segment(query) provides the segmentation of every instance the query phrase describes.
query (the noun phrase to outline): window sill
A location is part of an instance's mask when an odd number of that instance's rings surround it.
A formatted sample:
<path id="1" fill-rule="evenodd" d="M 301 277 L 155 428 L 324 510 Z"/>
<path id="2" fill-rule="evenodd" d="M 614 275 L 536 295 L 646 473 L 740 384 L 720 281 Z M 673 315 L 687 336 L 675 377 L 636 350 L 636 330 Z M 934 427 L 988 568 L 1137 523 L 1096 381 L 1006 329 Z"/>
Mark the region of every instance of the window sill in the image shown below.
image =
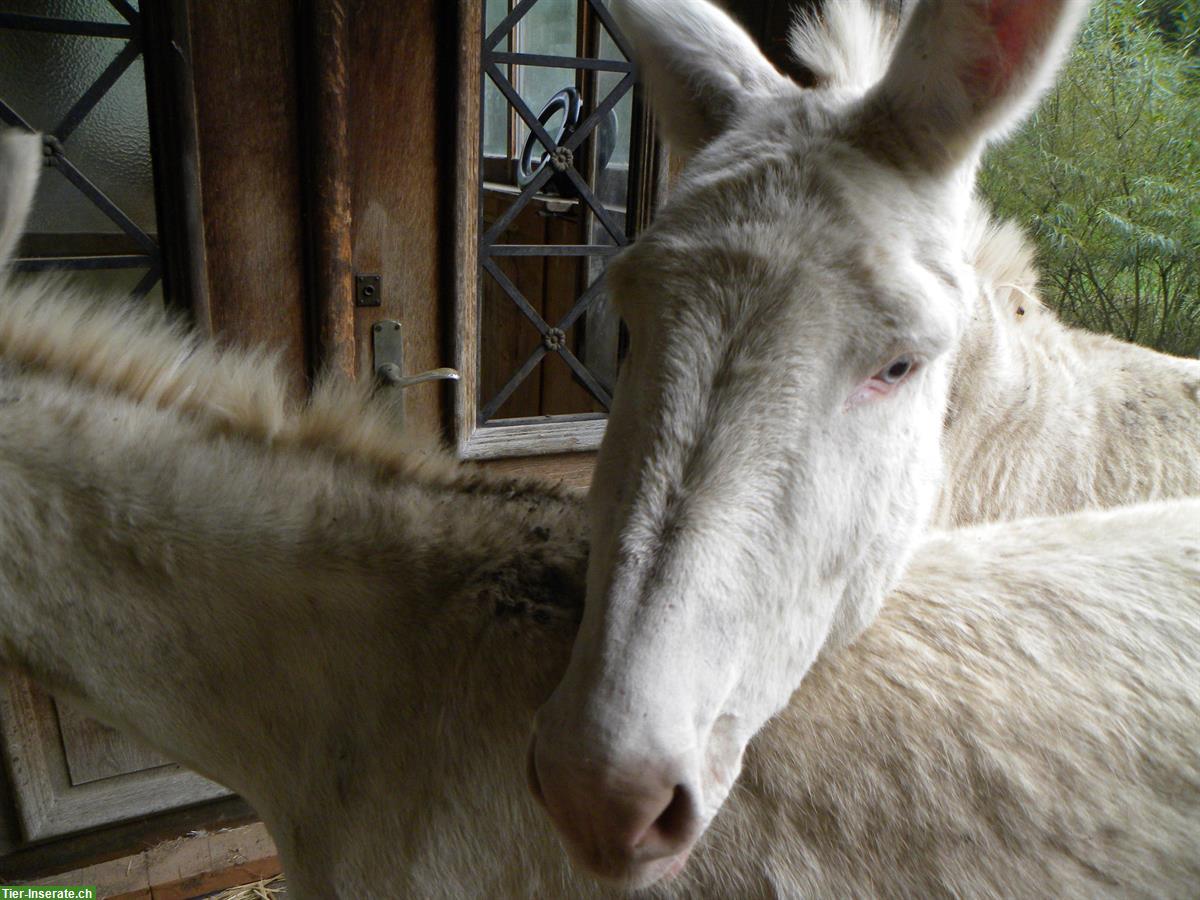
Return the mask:
<path id="1" fill-rule="evenodd" d="M 458 447 L 459 458 L 478 460 L 594 451 L 598 449 L 603 438 L 608 418 L 602 414 L 583 414 L 575 416 L 550 416 L 533 418 L 501 420 L 497 423 L 476 428 Z"/>

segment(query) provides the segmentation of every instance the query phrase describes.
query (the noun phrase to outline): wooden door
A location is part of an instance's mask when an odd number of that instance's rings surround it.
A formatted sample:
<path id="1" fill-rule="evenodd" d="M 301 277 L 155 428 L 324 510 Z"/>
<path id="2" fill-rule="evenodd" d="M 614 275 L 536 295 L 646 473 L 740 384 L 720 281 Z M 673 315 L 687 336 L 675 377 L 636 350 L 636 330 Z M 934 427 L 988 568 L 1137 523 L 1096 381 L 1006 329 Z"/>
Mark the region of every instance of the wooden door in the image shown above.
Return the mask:
<path id="1" fill-rule="evenodd" d="M 442 299 L 447 276 L 442 265 L 450 218 L 441 187 L 453 177 L 453 163 L 446 155 L 446 129 L 453 124 L 443 113 L 448 87 L 441 78 L 453 31 L 453 16 L 444 15 L 447 4 L 426 0 L 389 5 L 363 1 L 348 6 L 344 56 L 348 74 L 345 128 L 348 136 L 349 234 L 349 268 L 353 277 L 379 276 L 378 292 L 366 306 L 351 282 L 337 302 L 344 303 L 347 288 L 353 297 L 354 371 L 359 379 L 373 378 L 373 327 L 383 321 L 402 324 L 405 375 L 453 366 L 450 325 Z M 405 390 L 406 427 L 440 432 L 454 398 L 452 383 L 431 382 Z"/>
<path id="2" fill-rule="evenodd" d="M 25 679 L 13 676 L 0 684 L 0 719 L 3 742 L 17 815 L 20 843 L 43 840 L 231 795 L 227 789 L 190 772 L 133 739 L 90 719 L 67 703 L 54 699 Z"/>

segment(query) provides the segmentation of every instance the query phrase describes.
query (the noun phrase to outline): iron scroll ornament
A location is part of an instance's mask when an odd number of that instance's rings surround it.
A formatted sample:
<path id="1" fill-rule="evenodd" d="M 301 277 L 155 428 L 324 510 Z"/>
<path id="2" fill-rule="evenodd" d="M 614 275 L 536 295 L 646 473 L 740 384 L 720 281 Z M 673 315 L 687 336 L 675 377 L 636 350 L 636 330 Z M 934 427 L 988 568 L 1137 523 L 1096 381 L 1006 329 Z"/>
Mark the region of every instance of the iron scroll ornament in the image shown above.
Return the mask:
<path id="1" fill-rule="evenodd" d="M 573 154 L 561 146 L 578 128 L 583 118 L 583 104 L 578 91 L 574 86 L 568 86 L 552 96 L 538 115 L 538 121 L 544 126 L 560 113 L 564 116 L 552 138 L 558 148 L 553 154 L 543 148 L 540 158 L 535 162 L 534 155 L 542 144 L 531 130 L 526 140 L 518 162 L 517 179 L 519 187 L 523 189 L 531 183 L 545 165 L 550 165 L 557 170 L 546 186 L 546 192 L 566 196 L 574 196 L 578 192 L 564 170 L 574 164 Z M 605 120 L 597 129 L 597 174 L 605 171 L 615 149 L 619 127 L 615 109 L 610 109 Z"/>

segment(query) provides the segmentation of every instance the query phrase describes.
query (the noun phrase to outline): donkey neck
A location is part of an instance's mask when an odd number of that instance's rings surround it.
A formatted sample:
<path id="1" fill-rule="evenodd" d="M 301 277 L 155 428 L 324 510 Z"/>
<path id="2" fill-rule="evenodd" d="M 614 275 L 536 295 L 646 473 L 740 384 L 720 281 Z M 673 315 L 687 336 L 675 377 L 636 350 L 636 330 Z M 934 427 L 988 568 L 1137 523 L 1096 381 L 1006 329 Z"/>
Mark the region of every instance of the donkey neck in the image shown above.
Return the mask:
<path id="1" fill-rule="evenodd" d="M 933 519 L 934 526 L 950 527 L 1040 511 L 1041 498 L 1025 492 L 1035 486 L 1054 451 L 1055 437 L 1073 430 L 1071 420 L 1085 413 L 1092 400 L 1073 379 L 1062 375 L 1078 369 L 1078 354 L 1053 321 L 1036 323 L 1032 320 L 1051 316 L 1020 288 L 983 283 L 954 363 L 943 436 L 945 479 Z"/>
<path id="2" fill-rule="evenodd" d="M 1027 516 L 1060 514 L 1086 508 L 1193 494 L 1200 488 L 1200 477 L 1192 465 L 1171 464 L 1188 458 L 1185 445 L 1200 438 L 1200 364 L 1066 326 L 1031 293 L 1032 284 L 1006 283 L 1002 277 L 997 284 L 984 281 L 955 361 L 943 434 L 945 479 L 931 524 L 939 528 Z"/>

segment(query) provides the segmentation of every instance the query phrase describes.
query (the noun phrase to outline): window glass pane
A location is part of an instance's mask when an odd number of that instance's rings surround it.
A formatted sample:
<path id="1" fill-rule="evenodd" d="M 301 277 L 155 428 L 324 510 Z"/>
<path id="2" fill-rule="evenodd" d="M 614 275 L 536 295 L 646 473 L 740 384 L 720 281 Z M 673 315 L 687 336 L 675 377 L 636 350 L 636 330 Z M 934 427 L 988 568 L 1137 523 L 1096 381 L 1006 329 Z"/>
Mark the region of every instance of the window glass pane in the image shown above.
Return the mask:
<path id="1" fill-rule="evenodd" d="M 143 61 L 139 56 L 107 92 L 63 145 L 69 159 L 143 230 L 152 233 L 156 230 L 155 206 Z M 71 230 L 69 220 L 64 224 L 56 209 L 47 205 L 35 214 L 34 221 L 48 230 Z M 117 230 L 115 223 L 104 230 Z"/>
<path id="2" fill-rule="evenodd" d="M 151 153 L 143 58 L 139 56 L 97 104 L 68 139 L 65 146 L 74 163 L 81 169 L 140 227 L 149 232 L 156 227 Z"/>
<path id="3" fill-rule="evenodd" d="M 487 79 L 484 90 L 483 109 L 484 153 L 489 156 L 506 156 L 508 152 L 507 138 L 508 120 L 508 105 L 500 91 L 491 80 Z"/>
<path id="4" fill-rule="evenodd" d="M 597 57 L 601 59 L 623 61 L 626 59 L 623 53 L 617 48 L 616 44 L 612 39 L 607 30 L 597 17 L 597 26 L 600 31 L 600 38 Z M 603 4 L 606 8 L 611 6 L 611 0 L 603 0 Z"/>
<path id="5" fill-rule="evenodd" d="M 613 149 L 608 165 L 628 167 L 630 155 L 633 93 L 630 89 L 614 107 L 615 117 L 615 125 L 611 119 L 601 127 L 612 132 L 611 138 Z M 603 102 L 624 78 L 625 73 L 601 72 L 599 76 L 598 102 Z"/>
<path id="6" fill-rule="evenodd" d="M 5 12 L 93 22 L 102 22 L 112 24 L 125 24 L 125 20 L 110 3 L 96 0 L 4 0 L 0 7 Z M 139 3 L 131 1 L 130 6 L 137 10 Z"/>
<path id="7" fill-rule="evenodd" d="M 126 44 L 122 40 L 0 29 L 0 94 L 13 109 L 39 131 L 52 131 L 80 97 Z M 7 3 L 0 0 L 0 11 L 11 11 Z"/>
<path id="8" fill-rule="evenodd" d="M 575 56 L 577 52 L 578 12 L 578 0 L 539 0 L 517 26 L 518 47 L 523 52 L 562 56 Z M 516 67 L 515 77 L 517 90 L 535 115 L 539 114 L 548 101 L 562 89 L 577 86 L 576 70 L 526 66 Z M 522 148 L 530 130 L 521 119 L 517 119 L 517 148 Z M 544 152 L 539 146 L 538 153 Z"/>
<path id="9" fill-rule="evenodd" d="M 68 158 L 140 227 L 152 233 L 155 229 L 155 213 L 143 61 L 138 57 L 74 130 L 63 146 Z M 0 97 L 36 129 L 51 133 L 127 44 L 126 40 L 0 29 Z M 77 191 L 59 172 L 46 172 L 40 183 L 38 197 L 28 226 L 31 232 L 117 232 L 120 228 Z M 117 24 L 127 24 L 106 0 L 0 0 L 0 11 Z"/>
<path id="10" fill-rule="evenodd" d="M 629 161 L 633 97 L 631 91 L 616 105 L 617 127 L 611 164 L 627 166 Z M 603 59 L 623 60 L 624 56 L 602 23 L 599 27 L 599 57 Z M 599 103 L 603 100 L 620 81 L 623 73 L 601 73 L 599 79 Z"/>
<path id="11" fill-rule="evenodd" d="M 0 11 L 104 25 L 104 33 L 95 36 L 24 30 L 19 22 L 0 30 L 0 98 L 32 127 L 58 139 L 51 142 L 54 165 L 44 170 L 19 257 L 145 256 L 131 268 L 76 273 L 71 277 L 99 289 L 160 293 L 147 273 L 160 267 L 155 240 L 157 227 L 144 66 L 139 46 L 130 42 L 141 34 L 137 3 L 127 3 L 128 19 L 108 0 L 0 0 Z M 131 237 L 113 218 L 125 216 L 145 236 Z"/>
<path id="12" fill-rule="evenodd" d="M 508 0 L 487 0 L 485 11 L 485 37 L 492 32 L 509 12 L 509 4 Z"/>
<path id="13" fill-rule="evenodd" d="M 519 45 L 524 51 L 555 55 L 575 56 L 577 42 L 577 0 L 539 0 L 521 20 L 517 27 Z"/>
<path id="14" fill-rule="evenodd" d="M 517 90 L 534 116 L 538 116 L 550 101 L 559 91 L 576 86 L 576 70 L 570 69 L 531 67 L 517 67 Z M 517 140 L 516 149 L 519 154 L 531 132 L 524 120 L 517 116 Z M 535 147 L 535 160 L 546 150 L 539 142 Z M 557 135 L 557 128 L 546 127 L 552 138 Z M 562 119 L 559 115 L 552 122 L 561 124 Z"/>
<path id="15" fill-rule="evenodd" d="M 484 75 L 483 109 L 482 119 L 483 127 L 483 151 L 486 156 L 508 156 L 508 138 L 509 108 L 507 102 L 492 80 Z M 508 0 L 487 0 L 485 19 L 485 36 L 495 29 L 507 14 L 509 10 Z M 509 50 L 509 40 L 507 36 L 498 46 L 501 50 Z M 501 66 L 502 73 L 507 74 L 507 67 Z"/>

